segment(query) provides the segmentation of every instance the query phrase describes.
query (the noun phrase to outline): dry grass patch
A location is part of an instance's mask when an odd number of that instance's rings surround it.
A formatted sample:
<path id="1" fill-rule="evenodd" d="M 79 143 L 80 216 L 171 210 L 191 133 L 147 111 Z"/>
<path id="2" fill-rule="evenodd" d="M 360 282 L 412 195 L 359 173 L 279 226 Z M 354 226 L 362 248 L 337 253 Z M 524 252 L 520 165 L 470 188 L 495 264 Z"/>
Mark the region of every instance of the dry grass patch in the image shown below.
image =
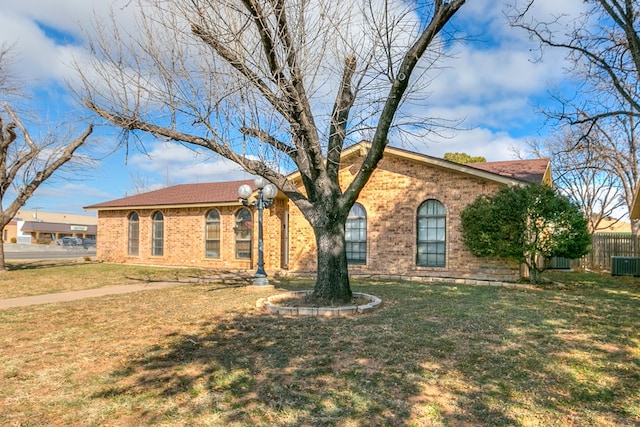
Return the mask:
<path id="1" fill-rule="evenodd" d="M 402 282 L 353 282 L 354 290 L 375 294 L 386 302 L 378 311 L 351 318 L 283 318 L 265 314 L 255 308 L 255 299 L 269 295 L 211 282 L 81 301 L 0 311 L 0 425 L 95 426 L 400 426 L 490 425 L 495 426 L 631 426 L 640 424 L 640 337 L 636 328 L 640 291 L 637 282 L 604 280 L 592 275 L 573 276 L 565 289 L 548 288 L 533 292 L 519 289 Z M 308 282 L 286 281 L 275 291 L 309 289 Z"/>
<path id="2" fill-rule="evenodd" d="M 112 264 L 71 260 L 51 260 L 53 261 L 12 262 L 8 263 L 8 271 L 0 273 L 0 299 L 91 289 L 108 286 L 136 284 L 149 282 L 166 281 L 182 281 L 212 275 L 208 271 L 191 268 L 164 268 L 141 266 Z"/>

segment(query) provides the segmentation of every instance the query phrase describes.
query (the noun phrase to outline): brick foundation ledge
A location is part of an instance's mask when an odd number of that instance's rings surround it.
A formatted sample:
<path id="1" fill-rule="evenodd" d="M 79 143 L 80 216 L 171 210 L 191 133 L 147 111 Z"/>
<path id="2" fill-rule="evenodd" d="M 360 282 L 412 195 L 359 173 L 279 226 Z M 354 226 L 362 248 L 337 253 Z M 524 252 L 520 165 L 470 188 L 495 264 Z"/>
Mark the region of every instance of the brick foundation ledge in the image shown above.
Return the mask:
<path id="1" fill-rule="evenodd" d="M 353 292 L 353 296 L 357 298 L 362 298 L 370 301 L 366 304 L 358 305 L 349 305 L 334 307 L 284 306 L 276 304 L 277 302 L 291 298 L 304 296 L 312 294 L 314 290 L 304 290 L 302 291 L 293 291 L 279 294 L 266 298 L 260 298 L 256 303 L 256 307 L 265 309 L 272 314 L 292 316 L 309 316 L 332 317 L 348 316 L 366 313 L 374 310 L 381 305 L 382 300 L 374 295 L 358 292 Z"/>

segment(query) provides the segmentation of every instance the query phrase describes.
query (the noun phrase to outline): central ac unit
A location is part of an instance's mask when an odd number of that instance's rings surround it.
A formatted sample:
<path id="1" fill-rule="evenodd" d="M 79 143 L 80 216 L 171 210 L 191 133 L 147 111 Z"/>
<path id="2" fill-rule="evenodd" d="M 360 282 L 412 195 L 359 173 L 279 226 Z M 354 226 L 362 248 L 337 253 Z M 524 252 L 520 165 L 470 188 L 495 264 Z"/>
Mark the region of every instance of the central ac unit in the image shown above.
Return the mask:
<path id="1" fill-rule="evenodd" d="M 570 269 L 571 261 L 570 259 L 562 257 L 553 257 L 548 260 L 547 264 L 547 268 L 552 269 Z"/>
<path id="2" fill-rule="evenodd" d="M 640 276 L 640 258 L 636 257 L 616 256 L 611 257 L 611 272 L 612 276 Z"/>

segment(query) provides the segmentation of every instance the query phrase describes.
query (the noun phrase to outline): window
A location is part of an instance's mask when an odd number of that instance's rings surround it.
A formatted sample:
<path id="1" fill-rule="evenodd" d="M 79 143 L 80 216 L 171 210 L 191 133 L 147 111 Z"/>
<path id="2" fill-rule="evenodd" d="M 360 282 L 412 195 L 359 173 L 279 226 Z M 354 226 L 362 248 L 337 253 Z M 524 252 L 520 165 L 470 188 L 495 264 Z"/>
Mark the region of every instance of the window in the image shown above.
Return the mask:
<path id="1" fill-rule="evenodd" d="M 355 203 L 350 210 L 345 226 L 345 235 L 347 262 L 351 264 L 366 264 L 366 258 L 367 234 L 366 213 L 362 205 Z"/>
<path id="2" fill-rule="evenodd" d="M 436 200 L 430 199 L 421 204 L 418 210 L 417 223 L 417 256 L 416 263 L 421 266 L 436 267 L 445 267 L 446 231 L 446 212 L 443 204 Z"/>
<path id="3" fill-rule="evenodd" d="M 206 217 L 205 232 L 205 241 L 206 251 L 205 256 L 208 258 L 220 258 L 220 213 L 214 209 L 209 211 Z"/>
<path id="4" fill-rule="evenodd" d="M 252 217 L 251 212 L 247 209 L 243 207 L 236 215 L 234 231 L 235 231 L 236 247 L 236 259 L 251 259 L 251 249 L 252 227 Z"/>
<path id="5" fill-rule="evenodd" d="M 152 219 L 152 256 L 163 256 L 163 243 L 164 239 L 163 220 L 163 214 L 158 211 L 153 214 Z"/>
<path id="6" fill-rule="evenodd" d="M 139 217 L 136 212 L 132 212 L 128 218 L 128 256 L 139 256 Z"/>

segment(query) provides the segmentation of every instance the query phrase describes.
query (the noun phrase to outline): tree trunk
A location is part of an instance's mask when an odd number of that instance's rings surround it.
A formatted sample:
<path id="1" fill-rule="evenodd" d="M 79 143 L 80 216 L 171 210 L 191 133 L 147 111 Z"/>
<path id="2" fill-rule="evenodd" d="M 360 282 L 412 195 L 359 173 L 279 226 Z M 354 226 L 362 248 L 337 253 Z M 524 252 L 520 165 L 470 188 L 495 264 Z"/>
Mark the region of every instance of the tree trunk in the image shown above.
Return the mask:
<path id="1" fill-rule="evenodd" d="M 542 271 L 538 270 L 535 266 L 530 269 L 530 280 L 529 280 L 531 284 L 539 284 L 541 280 Z"/>
<path id="2" fill-rule="evenodd" d="M 7 271 L 7 269 L 5 261 L 4 246 L 4 242 L 2 241 L 0 241 L 0 274 Z"/>
<path id="3" fill-rule="evenodd" d="M 314 291 L 314 297 L 325 301 L 331 303 L 335 302 L 346 303 L 351 300 L 352 294 L 350 287 L 346 255 L 345 234 L 345 221 L 333 221 L 320 226 L 314 227 L 314 231 L 317 245 L 317 279 Z"/>

